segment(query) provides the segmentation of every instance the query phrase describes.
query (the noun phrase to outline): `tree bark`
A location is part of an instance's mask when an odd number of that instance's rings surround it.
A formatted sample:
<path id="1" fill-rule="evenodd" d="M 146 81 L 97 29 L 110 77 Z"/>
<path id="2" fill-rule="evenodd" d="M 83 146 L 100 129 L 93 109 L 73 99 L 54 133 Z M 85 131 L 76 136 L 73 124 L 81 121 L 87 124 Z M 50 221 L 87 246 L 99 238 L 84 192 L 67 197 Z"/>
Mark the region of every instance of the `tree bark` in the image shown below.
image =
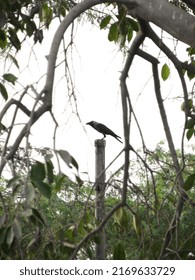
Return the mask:
<path id="1" fill-rule="evenodd" d="M 125 0 L 125 5 L 130 7 L 129 12 L 130 15 L 137 18 L 140 18 L 148 22 L 152 22 L 153 23 L 167 32 L 177 39 L 195 48 L 195 17 L 190 14 L 186 11 L 179 8 L 170 3 L 166 0 L 147 0 L 149 1 L 141 0 Z M 132 9 L 132 3 L 134 3 L 134 7 Z"/>

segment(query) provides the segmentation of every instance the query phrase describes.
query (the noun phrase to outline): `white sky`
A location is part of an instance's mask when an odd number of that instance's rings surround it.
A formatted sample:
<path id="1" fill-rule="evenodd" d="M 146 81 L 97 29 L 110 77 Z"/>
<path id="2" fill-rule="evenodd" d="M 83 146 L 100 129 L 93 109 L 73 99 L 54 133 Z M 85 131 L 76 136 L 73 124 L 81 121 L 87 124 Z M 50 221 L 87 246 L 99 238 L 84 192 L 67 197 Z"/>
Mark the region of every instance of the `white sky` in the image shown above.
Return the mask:
<path id="1" fill-rule="evenodd" d="M 77 100 L 79 113 L 83 124 L 92 120 L 104 123 L 120 136 L 123 137 L 123 133 L 121 103 L 119 85 L 119 78 L 124 60 L 122 54 L 114 43 L 110 43 L 107 39 L 107 31 L 86 24 L 78 27 L 75 39 L 76 51 L 73 52 L 73 59 L 75 75 L 74 75 L 77 91 Z M 103 136 L 88 126 L 85 126 L 86 132 L 84 131 L 75 114 L 72 114 L 71 106 L 67 106 L 67 92 L 64 80 L 62 80 L 63 75 L 64 63 L 60 68 L 56 70 L 54 93 L 54 101 L 55 115 L 59 124 L 59 128 L 57 136 L 57 149 L 63 149 L 68 151 L 77 161 L 80 168 L 80 172 L 89 172 L 90 179 L 94 181 L 94 140 Z M 142 61 L 139 57 L 136 57 L 134 64 L 130 72 L 128 84 L 129 84 L 129 90 L 133 105 L 142 129 L 146 144 L 150 148 L 154 148 L 158 142 L 165 139 L 164 133 L 160 119 L 154 91 L 152 78 L 151 65 Z M 57 26 L 53 24 L 49 32 L 45 32 L 45 38 L 41 45 L 37 43 L 34 49 L 35 56 L 31 52 L 30 62 L 28 62 L 31 47 L 26 43 L 26 48 L 19 54 L 18 59 L 19 63 L 23 62 L 25 68 L 29 63 L 29 67 L 25 69 L 20 76 L 21 83 L 25 86 L 36 81 L 46 72 L 47 66 L 47 61 L 45 57 L 49 52 L 50 47 L 53 36 Z M 165 82 L 161 81 L 163 96 L 166 100 L 167 110 L 176 146 L 180 147 L 182 127 L 183 127 L 184 115 L 180 109 L 181 101 L 173 101 L 172 97 L 181 95 L 181 88 L 179 84 L 179 80 L 175 78 L 175 71 L 171 70 L 171 78 Z M 53 147 L 53 126 L 51 118 L 46 113 L 33 127 L 30 139 L 32 146 L 41 147 Z M 113 138 L 109 136 L 106 139 L 106 164 L 110 163 L 124 146 Z M 131 137 L 132 145 L 136 148 L 141 147 L 141 141 L 137 129 L 133 125 Z M 159 54 L 158 50 L 148 42 L 143 48 L 153 54 Z M 109 169 L 113 171 L 122 164 L 123 156 Z M 41 90 L 46 78 L 43 78 L 39 83 L 38 89 Z M 183 55 L 185 47 L 182 43 L 178 55 Z M 160 66 L 161 68 L 164 62 L 169 63 L 169 61 L 165 58 Z M 65 172 L 69 170 L 64 164 L 63 169 Z M 171 40 L 170 45 L 174 46 Z M 162 58 L 164 54 L 160 54 Z"/>

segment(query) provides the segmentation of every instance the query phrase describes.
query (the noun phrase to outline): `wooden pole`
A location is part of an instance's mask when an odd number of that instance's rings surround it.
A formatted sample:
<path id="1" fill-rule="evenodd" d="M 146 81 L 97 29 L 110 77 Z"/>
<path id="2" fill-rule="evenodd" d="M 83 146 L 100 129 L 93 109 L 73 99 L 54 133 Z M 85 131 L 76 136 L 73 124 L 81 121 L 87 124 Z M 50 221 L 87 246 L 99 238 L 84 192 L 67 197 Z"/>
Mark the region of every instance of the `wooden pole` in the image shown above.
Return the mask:
<path id="1" fill-rule="evenodd" d="M 96 154 L 95 161 L 95 184 L 96 198 L 95 213 L 95 217 L 98 224 L 104 219 L 104 200 L 105 180 L 105 151 L 106 141 L 102 139 L 99 139 L 95 140 L 95 156 Z M 99 240 L 98 244 L 96 244 L 96 258 L 97 260 L 101 260 L 105 259 L 105 241 L 106 237 L 105 234 L 105 230 L 104 228 L 99 232 L 98 236 L 98 240 Z"/>

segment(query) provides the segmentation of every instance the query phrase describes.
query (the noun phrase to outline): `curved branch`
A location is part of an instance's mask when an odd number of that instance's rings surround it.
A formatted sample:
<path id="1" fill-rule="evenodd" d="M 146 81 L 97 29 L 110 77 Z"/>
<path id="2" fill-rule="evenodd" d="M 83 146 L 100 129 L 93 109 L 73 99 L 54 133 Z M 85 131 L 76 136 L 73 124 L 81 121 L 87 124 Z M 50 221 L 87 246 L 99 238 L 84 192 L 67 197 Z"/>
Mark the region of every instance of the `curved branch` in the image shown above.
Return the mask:
<path id="1" fill-rule="evenodd" d="M 152 22 L 153 23 L 167 32 L 179 40 L 195 48 L 195 17 L 188 13 L 184 10 L 173 5 L 166 0 L 147 0 L 147 4 L 145 0 L 135 0 L 136 5 L 134 9 L 130 9 L 129 14 L 140 19 L 142 19 L 148 22 Z M 133 1 L 126 0 L 126 5 L 128 8 L 128 3 Z"/>
<path id="2" fill-rule="evenodd" d="M 176 38 L 190 45 L 195 47 L 195 30 L 194 26 L 195 22 L 194 17 L 182 10 L 172 5 L 165 0 L 151 0 L 147 2 L 147 5 L 145 0 L 119 0 L 115 1 L 111 0 L 106 1 L 110 3 L 115 2 L 124 4 L 128 7 L 130 15 L 152 22 L 163 29 L 168 32 Z M 58 51 L 60 44 L 65 32 L 70 25 L 80 14 L 84 12 L 88 9 L 96 5 L 103 3 L 105 1 L 97 0 L 84 0 L 72 8 L 68 14 L 61 23 L 57 30 L 53 39 L 49 55 L 47 75 L 46 82 L 44 90 L 48 94 L 48 98 L 51 98 L 51 94 L 53 86 L 55 67 L 56 59 Z"/>
<path id="3" fill-rule="evenodd" d="M 43 91 L 47 94 L 47 98 L 51 99 L 51 95 L 53 87 L 54 78 L 56 61 L 57 55 L 59 48 L 61 42 L 63 38 L 65 32 L 70 25 L 77 17 L 88 9 L 98 4 L 100 4 L 103 2 L 100 0 L 86 0 L 84 1 L 79 3 L 70 10 L 70 11 L 64 19 L 60 24 L 53 38 L 50 50 L 48 61 L 47 73 L 46 82 Z"/>

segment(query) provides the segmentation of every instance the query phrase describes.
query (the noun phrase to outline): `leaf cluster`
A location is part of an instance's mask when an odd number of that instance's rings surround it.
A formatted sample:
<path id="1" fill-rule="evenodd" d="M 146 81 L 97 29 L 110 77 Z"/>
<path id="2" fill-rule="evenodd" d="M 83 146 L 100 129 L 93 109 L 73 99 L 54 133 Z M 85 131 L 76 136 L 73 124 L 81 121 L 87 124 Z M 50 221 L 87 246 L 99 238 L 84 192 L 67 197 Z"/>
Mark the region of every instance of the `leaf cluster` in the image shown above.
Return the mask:
<path id="1" fill-rule="evenodd" d="M 48 151 L 42 150 L 42 154 L 47 155 L 45 163 L 31 159 L 25 170 L 23 162 L 23 173 L 18 174 L 9 180 L 2 179 L 0 186 L 1 197 L 0 206 L 0 259 L 69 259 L 79 242 L 96 227 L 97 223 L 94 216 L 95 201 L 93 188 L 90 183 L 80 184 L 61 172 L 56 174 L 51 161 L 48 157 Z M 160 143 L 155 150 L 147 154 L 147 163 L 154 177 L 139 158 L 131 161 L 130 172 L 126 206 L 118 209 L 106 225 L 107 243 L 107 259 L 154 259 L 158 258 L 166 231 L 168 227 L 177 202 L 178 193 L 177 189 L 176 176 L 169 153 L 164 150 Z M 175 251 L 175 239 L 174 236 L 170 247 L 171 253 L 167 255 L 167 259 L 187 259 L 190 252 L 194 253 L 193 245 L 195 240 L 195 230 L 193 220 L 194 214 L 192 209 L 186 206 L 178 225 L 177 246 L 177 251 Z M 114 183 L 117 182 L 117 189 L 121 187 L 120 181 L 123 172 L 119 172 L 109 183 L 105 198 L 105 214 L 120 201 L 118 192 L 113 190 Z M 186 179 L 185 188 L 192 200 L 194 200 L 194 156 L 190 154 L 186 157 L 186 167 L 183 171 Z M 99 237 L 97 233 L 88 240 L 77 255 L 81 259 L 95 259 L 95 244 L 99 243 Z M 68 154 L 60 152 L 61 157 Z M 17 164 L 15 170 L 21 170 Z M 182 158 L 179 150 L 178 157 Z"/>
<path id="2" fill-rule="evenodd" d="M 52 3 L 49 1 L 42 1 L 26 0 L 22 1 L 10 0 L 1 0 L 0 3 L 0 47 L 2 50 L 9 47 L 14 47 L 18 52 L 21 48 L 22 42 L 25 39 L 21 39 L 21 33 L 26 37 L 33 37 L 35 45 L 37 42 L 41 43 L 44 37 L 43 32 L 44 28 L 49 28 L 50 24 L 55 17 L 65 16 L 66 12 L 70 7 L 69 1 L 52 1 Z"/>
<path id="3" fill-rule="evenodd" d="M 117 11 L 114 16 L 112 15 L 107 15 L 101 20 L 100 25 L 100 29 L 104 29 L 107 28 L 109 29 L 108 34 L 108 40 L 112 42 L 119 43 L 121 48 L 125 47 L 126 42 L 130 42 L 133 36 L 133 32 L 138 32 L 139 30 L 139 26 L 137 21 L 127 15 L 127 10 L 125 6 L 120 4 L 117 4 Z"/>

